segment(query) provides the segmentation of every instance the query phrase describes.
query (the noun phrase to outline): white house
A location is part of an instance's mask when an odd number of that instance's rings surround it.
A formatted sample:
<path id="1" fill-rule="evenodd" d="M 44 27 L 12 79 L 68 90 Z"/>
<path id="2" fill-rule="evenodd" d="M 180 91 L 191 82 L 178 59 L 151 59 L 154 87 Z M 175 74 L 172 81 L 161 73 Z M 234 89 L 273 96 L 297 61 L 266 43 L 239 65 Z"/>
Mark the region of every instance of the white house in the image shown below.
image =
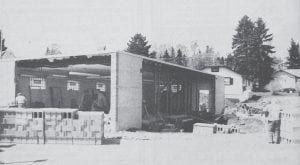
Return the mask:
<path id="1" fill-rule="evenodd" d="M 286 88 L 294 88 L 298 91 L 300 91 L 300 69 L 287 69 L 285 70 L 280 70 L 276 72 L 272 75 L 272 79 L 269 84 L 265 87 L 266 89 L 274 91 L 279 90 Z"/>
<path id="2" fill-rule="evenodd" d="M 239 101 L 243 101 L 247 100 L 250 96 L 250 93 L 252 89 L 253 83 L 253 82 L 247 79 L 240 74 L 236 72 L 225 66 L 208 66 L 210 67 L 205 67 L 202 71 L 206 73 L 208 73 L 224 77 L 225 92 L 225 98 L 238 99 Z"/>

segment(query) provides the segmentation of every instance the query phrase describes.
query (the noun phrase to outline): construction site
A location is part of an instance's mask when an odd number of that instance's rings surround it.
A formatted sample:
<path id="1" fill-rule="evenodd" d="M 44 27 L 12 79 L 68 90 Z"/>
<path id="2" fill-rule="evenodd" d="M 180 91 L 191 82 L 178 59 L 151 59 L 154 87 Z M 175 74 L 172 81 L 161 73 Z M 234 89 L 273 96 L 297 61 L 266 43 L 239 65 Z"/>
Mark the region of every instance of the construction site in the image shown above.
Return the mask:
<path id="1" fill-rule="evenodd" d="M 2 60 L 0 74 L 3 79 L 0 86 L 1 100 L 0 116 L 1 122 L 1 151 L 5 151 L 1 163 L 29 164 L 33 163 L 50 164 L 70 164 L 75 163 L 86 164 L 87 160 L 79 156 L 82 150 L 87 153 L 93 153 L 107 156 L 87 161 L 92 164 L 103 160 L 107 164 L 121 163 L 114 159 L 116 155 L 124 160 L 124 164 L 133 163 L 164 164 L 173 160 L 169 157 L 161 157 L 155 154 L 155 148 L 159 148 L 166 152 L 181 155 L 189 159 L 179 159 L 193 164 L 199 161 L 212 163 L 208 157 L 213 157 L 216 150 L 228 152 L 217 146 L 225 146 L 237 151 L 227 155 L 223 155 L 216 159 L 215 164 L 219 164 L 221 161 L 237 163 L 246 157 L 253 156 L 251 149 L 261 150 L 260 145 L 265 148 L 261 153 L 277 156 L 279 160 L 271 161 L 264 157 L 259 157 L 260 164 L 280 164 L 292 155 L 280 155 L 279 151 L 274 153 L 274 148 L 266 143 L 267 121 L 262 112 L 270 100 L 276 100 L 276 104 L 284 107 L 281 118 L 281 147 L 292 152 L 299 149 L 298 145 L 293 144 L 300 144 L 299 131 L 299 94 L 283 94 L 278 96 L 271 93 L 265 94 L 255 94 L 248 100 L 242 103 L 228 103 L 224 97 L 224 78 L 185 67 L 148 58 L 124 52 L 115 52 L 99 54 L 64 56 L 51 56 L 43 58 L 12 59 Z M 105 109 L 95 110 L 90 99 L 99 97 L 99 93 L 105 97 Z M 57 154 L 67 155 L 60 147 L 67 148 L 72 152 L 76 159 L 67 156 L 60 160 L 56 159 Z M 191 148 L 189 152 L 203 153 L 196 159 L 182 153 L 181 150 Z M 26 104 L 20 108 L 15 102 L 15 98 L 22 94 L 26 100 Z M 138 151 L 161 161 L 156 162 L 141 155 L 135 156 Z M 19 157 L 18 162 L 11 158 L 9 153 L 16 153 Z M 119 149 L 129 154 L 114 151 L 110 156 L 105 154 Z M 40 153 L 33 155 L 27 153 L 38 149 Z M 296 154 L 289 161 L 294 162 L 299 160 Z M 175 145 L 179 148 L 170 150 L 169 145 Z M 244 152 L 240 153 L 239 146 L 244 146 Z M 82 103 L 87 98 L 89 105 Z M 55 154 L 49 156 L 50 152 L 55 150 Z M 259 159 L 254 159 L 250 164 L 255 163 Z M 236 159 L 236 155 L 240 155 L 240 159 Z M 24 150 L 26 154 L 19 152 Z"/>
<path id="2" fill-rule="evenodd" d="M 104 95 L 107 102 L 104 118 L 98 120 L 103 120 L 105 129 L 100 132 L 111 132 L 126 130 L 142 130 L 158 132 L 164 131 L 169 132 L 177 132 L 181 131 L 192 132 L 193 124 L 199 122 L 211 122 L 215 115 L 221 114 L 224 107 L 224 89 L 223 78 L 185 67 L 156 60 L 124 52 L 85 55 L 49 57 L 44 58 L 1 60 L 1 76 L 6 78 L 1 83 L 1 102 L 2 122 L 16 126 L 2 127 L 2 136 L 15 137 L 39 137 L 37 133 L 26 128 L 31 120 L 43 119 L 39 125 L 40 129 L 45 127 L 45 122 L 54 122 L 52 127 L 58 127 L 57 119 L 62 120 L 73 120 L 82 116 L 77 114 L 78 109 L 82 114 L 88 114 L 92 111 L 91 106 L 87 107 L 82 106 L 82 98 L 88 95 L 94 97 L 100 90 Z M 66 137 L 70 138 L 77 137 L 71 128 L 64 130 L 60 128 L 53 128 L 52 132 L 43 131 L 40 136 L 48 134 L 52 138 Z M 15 96 L 20 93 L 26 98 L 26 105 L 21 108 L 15 108 Z M 86 138 L 103 137 L 102 133 L 98 135 L 84 133 Z M 74 122 L 70 122 L 72 127 L 76 130 Z"/>

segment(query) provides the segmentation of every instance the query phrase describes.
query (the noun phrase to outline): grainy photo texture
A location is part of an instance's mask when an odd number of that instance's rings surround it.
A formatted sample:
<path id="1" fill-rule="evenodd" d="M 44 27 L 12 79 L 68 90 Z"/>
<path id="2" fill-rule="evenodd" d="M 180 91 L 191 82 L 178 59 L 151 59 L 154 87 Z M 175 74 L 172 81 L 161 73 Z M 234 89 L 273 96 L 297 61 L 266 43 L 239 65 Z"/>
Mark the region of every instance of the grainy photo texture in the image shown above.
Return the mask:
<path id="1" fill-rule="evenodd" d="M 300 0 L 294 0 L 126 0 L 0 0 L 0 164 L 37 165 L 197 165 L 300 165 L 300 53 L 299 47 L 300 35 Z"/>

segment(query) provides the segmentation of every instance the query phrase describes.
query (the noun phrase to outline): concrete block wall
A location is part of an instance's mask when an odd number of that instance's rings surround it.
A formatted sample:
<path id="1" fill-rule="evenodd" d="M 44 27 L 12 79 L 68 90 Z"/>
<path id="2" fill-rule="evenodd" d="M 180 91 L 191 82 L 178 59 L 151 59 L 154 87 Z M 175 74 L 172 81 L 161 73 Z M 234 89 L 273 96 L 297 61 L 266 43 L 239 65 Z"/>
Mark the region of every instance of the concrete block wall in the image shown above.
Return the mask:
<path id="1" fill-rule="evenodd" d="M 294 144 L 300 144 L 300 113 L 298 110 L 300 109 L 296 109 L 294 110 L 284 110 L 281 114 L 281 127 L 280 129 L 281 143 Z"/>
<path id="2" fill-rule="evenodd" d="M 75 111 L 71 112 L 65 112 L 61 109 L 62 112 L 53 112 L 45 111 L 44 112 L 42 108 L 41 111 L 29 112 L 24 109 L 24 111 L 17 111 L 12 114 L 6 110 L 0 112 L 3 117 L 1 123 L 1 140 L 7 140 L 11 138 L 13 139 L 13 141 L 19 142 L 18 139 L 23 139 L 23 142 L 31 139 L 35 139 L 39 141 L 44 143 L 43 139 L 46 140 L 45 143 L 62 143 L 61 140 L 65 141 L 67 143 L 73 143 L 71 144 L 81 143 L 81 141 L 92 141 L 91 144 L 101 144 L 101 142 L 104 137 L 104 114 L 101 112 L 79 112 Z M 2 121 L 13 118 L 15 118 L 14 122 L 5 123 Z"/>

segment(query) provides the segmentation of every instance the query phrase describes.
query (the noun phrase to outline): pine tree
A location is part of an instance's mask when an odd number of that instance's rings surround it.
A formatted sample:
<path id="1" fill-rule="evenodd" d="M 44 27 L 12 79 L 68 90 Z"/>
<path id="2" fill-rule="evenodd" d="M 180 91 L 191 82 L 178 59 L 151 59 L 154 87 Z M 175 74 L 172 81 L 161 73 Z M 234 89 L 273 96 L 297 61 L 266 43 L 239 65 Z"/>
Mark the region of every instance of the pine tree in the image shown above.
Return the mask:
<path id="1" fill-rule="evenodd" d="M 149 55 L 149 50 L 151 47 L 151 45 L 148 45 L 148 41 L 146 41 L 146 37 L 139 33 L 140 34 L 135 34 L 131 39 L 127 44 L 128 46 L 127 50 L 128 52 L 144 56 L 148 57 Z"/>
<path id="2" fill-rule="evenodd" d="M 184 65 L 184 61 L 182 52 L 179 48 L 177 51 L 177 55 L 175 59 L 176 63 L 176 64 L 180 65 Z"/>
<path id="3" fill-rule="evenodd" d="M 176 56 L 174 47 L 171 47 L 171 55 L 170 53 L 171 58 L 175 58 L 175 56 Z"/>
<path id="4" fill-rule="evenodd" d="M 289 55 L 288 59 L 287 57 L 289 66 L 288 68 L 291 69 L 300 69 L 300 56 L 299 47 L 299 43 L 296 43 L 292 38 L 291 43 L 291 47 L 288 49 Z"/>
<path id="5" fill-rule="evenodd" d="M 271 76 L 274 71 L 273 66 L 272 68 L 273 63 L 274 65 L 273 58 L 269 56 L 271 54 L 276 52 L 273 49 L 275 48 L 267 43 L 273 39 L 273 34 L 268 34 L 269 29 L 267 28 L 266 27 L 265 23 L 261 18 L 257 18 L 259 19 L 255 22 L 255 25 L 253 37 L 253 41 L 252 60 L 252 66 L 255 67 L 250 69 L 254 71 L 253 72 L 254 76 L 258 81 L 261 87 L 265 85 L 271 80 Z"/>
<path id="6" fill-rule="evenodd" d="M 172 61 L 171 56 L 169 54 L 168 50 L 166 49 L 162 57 L 163 61 L 170 62 Z"/>
<path id="7" fill-rule="evenodd" d="M 264 21 L 260 17 L 254 24 L 248 16 L 244 16 L 239 23 L 238 27 L 236 28 L 237 34 L 233 36 L 232 48 L 234 49 L 234 69 L 239 73 L 253 80 L 257 80 L 261 88 L 270 81 L 273 70 L 272 66 L 273 64 L 273 58 L 268 55 L 275 52 L 274 47 L 268 44 L 269 41 L 272 41 L 272 34 L 268 34 L 269 29 L 266 28 Z"/>
<path id="8" fill-rule="evenodd" d="M 226 66 L 232 69 L 233 70 L 235 70 L 236 62 L 234 56 L 230 54 L 228 54 L 224 61 L 225 66 Z"/>
<path id="9" fill-rule="evenodd" d="M 170 57 L 170 59 L 171 57 L 170 62 L 175 63 L 176 55 L 174 47 L 171 47 Z"/>
<path id="10" fill-rule="evenodd" d="M 182 60 L 183 66 L 187 66 L 188 64 L 188 60 L 186 55 L 184 53 L 183 56 Z"/>
<path id="11" fill-rule="evenodd" d="M 252 36 L 254 29 L 254 24 L 246 14 L 239 22 L 237 29 L 236 27 L 236 32 L 237 32 L 233 37 L 232 47 L 234 50 L 233 52 L 235 60 L 234 58 L 234 61 L 238 64 L 234 67 L 236 71 L 244 75 L 250 74 L 249 73 L 249 69 L 246 67 L 249 67 L 245 64 L 250 60 L 248 58 L 250 57 L 252 44 Z"/>
<path id="12" fill-rule="evenodd" d="M 157 54 L 157 52 L 156 51 L 152 51 L 149 55 L 150 58 L 156 58 Z"/>

